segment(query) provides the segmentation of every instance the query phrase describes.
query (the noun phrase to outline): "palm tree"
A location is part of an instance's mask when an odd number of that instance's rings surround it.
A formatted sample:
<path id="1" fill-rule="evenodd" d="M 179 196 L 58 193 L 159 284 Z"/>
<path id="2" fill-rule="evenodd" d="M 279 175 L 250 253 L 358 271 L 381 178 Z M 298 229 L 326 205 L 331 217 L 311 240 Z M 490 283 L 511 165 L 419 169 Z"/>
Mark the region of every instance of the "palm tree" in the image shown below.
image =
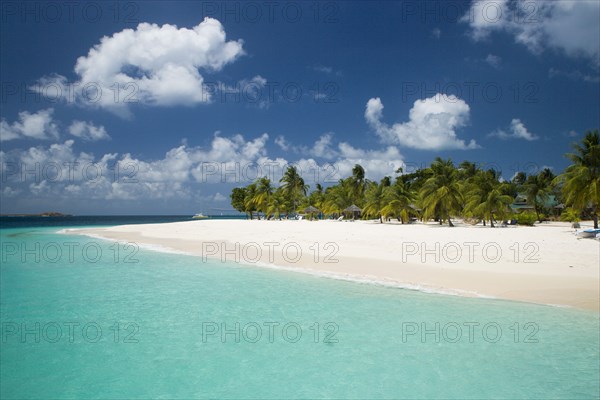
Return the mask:
<path id="1" fill-rule="evenodd" d="M 415 200 L 414 192 L 410 189 L 409 185 L 404 184 L 403 180 L 397 179 L 396 183 L 388 188 L 387 187 L 384 195 L 386 204 L 381 211 L 385 217 L 393 215 L 399 219 L 403 224 L 409 220 L 410 213 L 413 211 L 412 204 Z"/>
<path id="2" fill-rule="evenodd" d="M 256 211 L 256 206 L 255 199 L 257 191 L 257 187 L 256 183 L 250 183 L 246 188 L 244 202 L 244 210 L 250 215 L 250 219 L 253 220 L 253 212 Z"/>
<path id="3" fill-rule="evenodd" d="M 528 176 L 524 185 L 523 186 L 528 203 L 533 206 L 538 221 L 541 222 L 540 212 L 543 206 L 547 201 L 552 191 L 551 186 L 554 176 L 550 169 L 546 168 L 536 175 L 532 175 Z"/>
<path id="4" fill-rule="evenodd" d="M 461 179 L 466 180 L 467 180 L 475 176 L 480 170 L 475 163 L 468 161 L 464 160 L 459 166 L 459 175 Z"/>
<path id="5" fill-rule="evenodd" d="M 368 180 L 365 179 L 365 170 L 361 165 L 357 164 L 352 168 L 352 177 L 348 178 L 350 182 L 351 188 L 352 202 L 358 205 L 362 205 L 365 193 L 368 186 Z"/>
<path id="6" fill-rule="evenodd" d="M 444 219 L 448 220 L 449 226 L 454 226 L 450 218 L 452 213 L 459 211 L 461 208 L 463 199 L 456 169 L 450 159 L 446 160 L 437 157 L 430 167 L 432 176 L 425 181 L 420 191 L 420 197 L 422 205 L 424 219 L 428 219 L 436 217 L 440 219 L 440 224 L 442 224 Z"/>
<path id="7" fill-rule="evenodd" d="M 486 171 L 478 170 L 465 182 L 466 202 L 464 210 L 468 216 L 475 217 L 482 220 L 484 227 L 486 224 L 486 218 L 485 207 L 480 207 L 480 205 L 488 201 L 488 196 L 499 185 L 498 174 L 492 169 Z"/>
<path id="8" fill-rule="evenodd" d="M 573 144 L 575 152 L 565 155 L 571 160 L 572 164 L 565 171 L 565 172 L 557 177 L 556 182 L 562 185 L 562 192 L 566 203 L 579 212 L 591 207 L 594 224 L 594 228 L 598 230 L 598 216 L 600 213 L 600 136 L 597 130 L 587 132 L 581 144 Z"/>
<path id="9" fill-rule="evenodd" d="M 524 185 L 527 179 L 527 176 L 525 172 L 520 171 L 515 174 L 516 175 L 512 178 L 512 182 L 513 182 L 518 185 Z"/>
<path id="10" fill-rule="evenodd" d="M 432 172 L 430 168 L 426 168 L 424 169 L 418 169 L 411 173 L 404 174 L 397 177 L 397 180 L 400 180 L 405 187 L 409 190 L 415 192 L 419 192 L 425 181 L 432 176 Z M 399 168 L 395 173 L 403 173 L 402 168 Z"/>
<path id="11" fill-rule="evenodd" d="M 363 209 L 363 213 L 367 216 L 378 216 L 380 223 L 383 223 L 383 215 L 382 210 L 386 205 L 385 197 L 386 193 L 386 189 L 389 188 L 389 178 L 387 181 L 385 178 L 378 184 L 372 181 L 368 186 L 366 192 L 366 201 L 365 205 Z"/>
<path id="12" fill-rule="evenodd" d="M 288 206 L 286 203 L 282 190 L 278 189 L 273 194 L 269 199 L 268 202 L 266 211 L 267 215 L 271 215 L 275 218 L 279 218 L 282 211 L 284 211 Z"/>
<path id="13" fill-rule="evenodd" d="M 256 192 L 253 200 L 257 210 L 262 212 L 265 214 L 267 213 L 267 209 L 270 198 L 273 193 L 273 188 L 270 180 L 266 176 L 258 179 L 257 184 Z"/>
<path id="14" fill-rule="evenodd" d="M 497 217 L 503 218 L 509 213 L 509 206 L 513 200 L 511 196 L 504 194 L 505 190 L 499 182 L 489 190 L 486 188 L 474 188 L 469 194 L 465 209 L 471 210 L 477 215 L 483 216 L 484 224 L 486 218 L 490 220 L 490 227 L 494 228 L 494 218 Z"/>
<path id="15" fill-rule="evenodd" d="M 322 211 L 326 214 L 341 214 L 343 210 L 350 206 L 353 202 L 351 183 L 347 180 L 340 180 L 337 185 L 327 188 L 324 194 L 324 199 L 322 203 Z"/>
<path id="16" fill-rule="evenodd" d="M 305 184 L 304 180 L 297 170 L 296 166 L 289 166 L 280 181 L 283 192 L 289 202 L 291 207 L 292 208 L 287 211 L 296 212 L 298 204 L 301 198 L 306 195 L 309 186 Z"/>
<path id="17" fill-rule="evenodd" d="M 310 194 L 306 199 L 306 202 L 305 206 L 311 206 L 315 207 L 320 210 L 322 210 L 322 204 L 324 200 L 325 196 L 323 190 L 323 188 L 321 184 L 317 183 L 316 185 L 316 189 L 312 192 Z"/>

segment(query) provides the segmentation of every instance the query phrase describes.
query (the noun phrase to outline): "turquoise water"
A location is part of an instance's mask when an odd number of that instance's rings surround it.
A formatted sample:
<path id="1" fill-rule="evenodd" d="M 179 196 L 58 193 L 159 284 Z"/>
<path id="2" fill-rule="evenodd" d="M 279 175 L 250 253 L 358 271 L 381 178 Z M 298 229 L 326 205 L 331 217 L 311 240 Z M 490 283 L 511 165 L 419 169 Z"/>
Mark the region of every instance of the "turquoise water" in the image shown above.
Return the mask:
<path id="1" fill-rule="evenodd" d="M 493 398 L 519 399 L 599 398 L 599 321 L 597 313 L 502 301 L 461 298 L 319 278 L 295 273 L 211 262 L 205 263 L 194 257 L 127 248 L 89 238 L 55 234 L 57 228 L 1 229 L 2 263 L 0 274 L 2 338 L 0 357 L 0 395 L 1 399 L 116 398 L 370 398 L 468 399 Z"/>

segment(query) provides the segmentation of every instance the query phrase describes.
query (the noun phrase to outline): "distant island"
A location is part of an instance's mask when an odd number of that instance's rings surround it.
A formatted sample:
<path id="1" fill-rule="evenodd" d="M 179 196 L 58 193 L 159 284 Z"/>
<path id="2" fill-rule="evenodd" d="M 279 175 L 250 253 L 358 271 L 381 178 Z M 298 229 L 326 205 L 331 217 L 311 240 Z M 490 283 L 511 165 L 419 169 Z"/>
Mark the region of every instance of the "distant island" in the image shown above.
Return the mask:
<path id="1" fill-rule="evenodd" d="M 34 214 L 0 214 L 0 216 L 5 217 L 68 217 L 73 216 L 69 214 L 65 214 L 58 212 L 42 212 L 44 213 Z"/>

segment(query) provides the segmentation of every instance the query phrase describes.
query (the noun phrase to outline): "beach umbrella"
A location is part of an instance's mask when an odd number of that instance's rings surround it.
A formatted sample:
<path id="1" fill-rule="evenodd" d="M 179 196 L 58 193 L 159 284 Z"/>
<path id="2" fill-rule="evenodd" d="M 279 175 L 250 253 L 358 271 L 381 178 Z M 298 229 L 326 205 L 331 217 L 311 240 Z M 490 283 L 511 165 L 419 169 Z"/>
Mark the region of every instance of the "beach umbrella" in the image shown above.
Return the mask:
<path id="1" fill-rule="evenodd" d="M 311 215 L 311 221 L 312 219 L 314 214 L 318 213 L 321 211 L 313 206 L 310 206 L 306 208 L 305 207 L 304 212 Z"/>
<path id="2" fill-rule="evenodd" d="M 343 211 L 346 212 L 351 212 L 353 216 L 353 218 L 355 218 L 355 214 L 360 214 L 361 210 L 360 208 L 353 204 L 352 205 L 348 207 Z"/>
<path id="3" fill-rule="evenodd" d="M 361 212 L 361 209 L 355 205 L 353 203 L 352 205 L 345 209 L 344 212 Z"/>

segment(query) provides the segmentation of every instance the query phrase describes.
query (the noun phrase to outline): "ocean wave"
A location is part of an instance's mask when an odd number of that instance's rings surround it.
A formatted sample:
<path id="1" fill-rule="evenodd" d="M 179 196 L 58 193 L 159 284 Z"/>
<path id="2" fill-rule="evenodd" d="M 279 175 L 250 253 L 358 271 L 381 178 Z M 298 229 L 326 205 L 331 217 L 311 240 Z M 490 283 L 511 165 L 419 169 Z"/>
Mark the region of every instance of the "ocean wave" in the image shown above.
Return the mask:
<path id="1" fill-rule="evenodd" d="M 396 280 L 377 277 L 370 275 L 346 274 L 328 271 L 319 271 L 307 268 L 283 266 L 270 263 L 258 262 L 252 265 L 244 264 L 239 265 L 256 266 L 271 269 L 305 274 L 318 277 L 365 284 L 394 288 L 410 290 L 433 294 L 438 294 L 465 297 L 472 297 L 494 299 L 496 298 L 476 292 L 457 289 L 444 288 L 405 282 L 401 282 Z"/>

